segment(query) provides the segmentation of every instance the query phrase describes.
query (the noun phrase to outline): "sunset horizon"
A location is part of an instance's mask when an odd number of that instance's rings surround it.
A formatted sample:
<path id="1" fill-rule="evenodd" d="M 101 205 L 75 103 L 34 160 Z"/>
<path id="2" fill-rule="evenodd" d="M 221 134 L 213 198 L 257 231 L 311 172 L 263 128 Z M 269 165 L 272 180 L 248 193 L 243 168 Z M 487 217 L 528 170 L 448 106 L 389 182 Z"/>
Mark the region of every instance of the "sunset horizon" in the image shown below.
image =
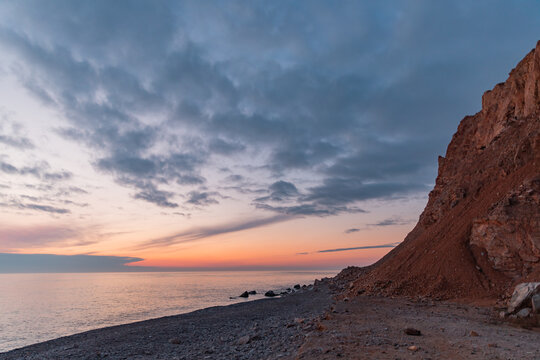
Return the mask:
<path id="1" fill-rule="evenodd" d="M 311 9 L 314 23 L 321 21 L 320 35 L 308 33 L 297 10 L 288 13 L 290 27 L 276 23 L 282 36 L 299 31 L 289 42 L 274 44 L 270 35 L 255 42 L 223 19 L 242 8 L 237 4 L 205 10 L 216 27 L 206 27 L 190 20 L 206 6 L 186 1 L 178 9 L 134 3 L 125 17 L 122 5 L 75 8 L 73 4 L 59 2 L 55 12 L 38 13 L 25 3 L 5 2 L 0 8 L 4 23 L 0 30 L 0 44 L 7 55 L 2 61 L 0 148 L 0 208 L 0 253 L 74 255 L 105 256 L 142 258 L 141 266 L 189 267 L 287 266 L 326 267 L 365 266 L 378 260 L 407 235 L 420 215 L 435 176 L 437 161 L 461 118 L 480 109 L 480 91 L 504 79 L 500 76 L 532 42 L 507 36 L 507 42 L 518 50 L 505 52 L 486 67 L 483 59 L 499 47 L 486 45 L 484 54 L 462 63 L 463 52 L 441 58 L 439 52 L 460 42 L 441 45 L 435 37 L 424 40 L 422 61 L 432 62 L 430 75 L 417 77 L 421 61 L 406 45 L 423 32 L 421 25 L 398 20 L 415 11 L 404 6 L 380 10 L 397 22 L 383 22 L 366 16 L 366 28 L 387 40 L 400 33 L 400 26 L 408 29 L 399 44 L 381 40 L 384 48 L 366 40 L 372 35 L 357 27 L 348 5 L 336 10 L 333 18 L 327 18 L 320 3 Z M 246 25 L 258 30 L 276 20 L 261 8 L 245 15 Z M 444 83 L 438 81 L 445 67 L 457 74 Z M 75 38 L 71 26 L 86 28 L 84 37 Z M 67 14 L 85 14 L 74 25 Z M 145 30 L 133 28 L 133 21 L 140 17 Z M 442 99 L 436 92 L 445 90 L 454 95 Z M 355 54 L 347 54 L 353 42 L 358 47 Z M 436 112 L 443 115 L 443 120 L 433 121 Z M 413 97 L 407 92 L 414 87 L 419 93 Z M 357 37 L 347 32 L 356 28 Z"/>
<path id="2" fill-rule="evenodd" d="M 0 5 L 0 301 L 0 360 L 95 359 L 317 360 L 346 359 L 540 359 L 540 1 L 469 0 L 399 0 L 379 1 L 273 0 L 1 0 Z"/>

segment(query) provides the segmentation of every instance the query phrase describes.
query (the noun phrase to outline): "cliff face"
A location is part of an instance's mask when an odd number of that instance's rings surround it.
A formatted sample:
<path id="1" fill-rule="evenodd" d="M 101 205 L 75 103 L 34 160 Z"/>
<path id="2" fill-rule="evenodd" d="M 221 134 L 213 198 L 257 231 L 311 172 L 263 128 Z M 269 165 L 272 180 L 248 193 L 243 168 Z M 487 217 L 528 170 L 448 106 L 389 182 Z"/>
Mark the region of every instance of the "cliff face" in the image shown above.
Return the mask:
<path id="1" fill-rule="evenodd" d="M 361 288 L 368 291 L 431 296 L 443 298 L 493 298 L 501 295 L 516 282 L 540 279 L 540 43 L 511 71 L 508 79 L 485 93 L 482 99 L 482 110 L 474 116 L 467 116 L 461 122 L 448 147 L 445 158 L 439 156 L 439 169 L 435 187 L 429 195 L 428 203 L 417 224 L 403 243 L 374 265 L 367 275 L 357 280 L 353 290 Z"/>

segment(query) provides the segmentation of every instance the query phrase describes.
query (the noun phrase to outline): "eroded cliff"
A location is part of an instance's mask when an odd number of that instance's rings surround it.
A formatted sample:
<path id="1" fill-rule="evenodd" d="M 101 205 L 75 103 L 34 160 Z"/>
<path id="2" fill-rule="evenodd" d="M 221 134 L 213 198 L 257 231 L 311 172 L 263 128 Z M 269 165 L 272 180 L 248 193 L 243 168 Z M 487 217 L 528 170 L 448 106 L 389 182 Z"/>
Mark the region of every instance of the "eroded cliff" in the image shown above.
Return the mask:
<path id="1" fill-rule="evenodd" d="M 439 157 L 439 168 L 435 186 L 429 195 L 428 203 L 417 224 L 402 243 L 372 267 L 351 286 L 351 293 L 359 290 L 408 295 L 422 295 L 443 298 L 495 298 L 504 296 L 515 283 L 530 280 L 540 281 L 540 47 L 540 43 L 511 71 L 507 80 L 485 93 L 482 99 L 482 110 L 474 116 L 467 116 L 461 122 L 448 147 L 445 157 Z"/>

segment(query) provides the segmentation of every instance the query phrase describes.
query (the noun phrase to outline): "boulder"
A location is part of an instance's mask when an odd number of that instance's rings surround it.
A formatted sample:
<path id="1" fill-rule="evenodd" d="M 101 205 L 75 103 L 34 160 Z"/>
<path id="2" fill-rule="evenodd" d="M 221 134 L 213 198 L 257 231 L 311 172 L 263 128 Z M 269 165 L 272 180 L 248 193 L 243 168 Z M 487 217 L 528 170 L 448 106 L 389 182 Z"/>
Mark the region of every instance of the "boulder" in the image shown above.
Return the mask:
<path id="1" fill-rule="evenodd" d="M 405 334 L 413 336 L 421 336 L 422 334 L 420 330 L 413 328 L 407 328 L 404 330 Z"/>
<path id="2" fill-rule="evenodd" d="M 250 340 L 250 336 L 248 335 L 246 335 L 241 337 L 236 341 L 237 345 L 243 345 L 247 344 Z"/>
<path id="3" fill-rule="evenodd" d="M 258 293 L 254 290 L 248 292 L 249 295 L 254 295 Z"/>
<path id="4" fill-rule="evenodd" d="M 517 317 L 520 318 L 524 318 L 528 317 L 531 313 L 531 309 L 529 308 L 524 308 L 522 309 L 516 313 Z"/>
<path id="5" fill-rule="evenodd" d="M 294 289 L 298 290 L 299 289 L 301 288 L 300 284 L 296 284 L 295 286 L 294 284 Z"/>
<path id="6" fill-rule="evenodd" d="M 528 283 L 524 283 L 518 284 L 515 288 L 512 296 L 509 302 L 508 307 L 508 312 L 512 313 L 524 306 L 528 305 L 526 302 L 531 299 L 532 296 L 540 292 L 540 282 L 532 282 Z"/>
<path id="7" fill-rule="evenodd" d="M 537 295 L 532 296 L 531 301 L 532 309 L 534 313 L 540 313 L 540 294 L 535 294 Z"/>
<path id="8" fill-rule="evenodd" d="M 240 296 L 239 294 L 239 297 L 246 298 L 250 297 L 249 296 L 249 295 L 248 291 L 244 291 Z"/>
<path id="9" fill-rule="evenodd" d="M 276 292 L 275 294 L 271 289 L 269 292 L 268 290 L 265 294 L 266 297 L 273 297 L 277 296 Z"/>

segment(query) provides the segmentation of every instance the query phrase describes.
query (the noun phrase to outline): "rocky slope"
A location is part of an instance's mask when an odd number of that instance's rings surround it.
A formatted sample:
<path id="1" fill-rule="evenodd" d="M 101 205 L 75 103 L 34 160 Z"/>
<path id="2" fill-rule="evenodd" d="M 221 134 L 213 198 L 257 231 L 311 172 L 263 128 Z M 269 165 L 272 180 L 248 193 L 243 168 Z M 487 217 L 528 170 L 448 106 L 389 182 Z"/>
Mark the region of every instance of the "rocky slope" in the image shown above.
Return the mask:
<path id="1" fill-rule="evenodd" d="M 439 157 L 439 169 L 435 187 L 430 193 L 428 203 L 417 224 L 401 244 L 351 284 L 350 292 L 365 291 L 379 293 L 429 296 L 448 299 L 495 299 L 508 294 L 508 290 L 518 282 L 540 280 L 540 47 L 540 43 L 510 73 L 508 79 L 483 95 L 481 112 L 462 120 L 448 147 L 446 157 Z"/>

